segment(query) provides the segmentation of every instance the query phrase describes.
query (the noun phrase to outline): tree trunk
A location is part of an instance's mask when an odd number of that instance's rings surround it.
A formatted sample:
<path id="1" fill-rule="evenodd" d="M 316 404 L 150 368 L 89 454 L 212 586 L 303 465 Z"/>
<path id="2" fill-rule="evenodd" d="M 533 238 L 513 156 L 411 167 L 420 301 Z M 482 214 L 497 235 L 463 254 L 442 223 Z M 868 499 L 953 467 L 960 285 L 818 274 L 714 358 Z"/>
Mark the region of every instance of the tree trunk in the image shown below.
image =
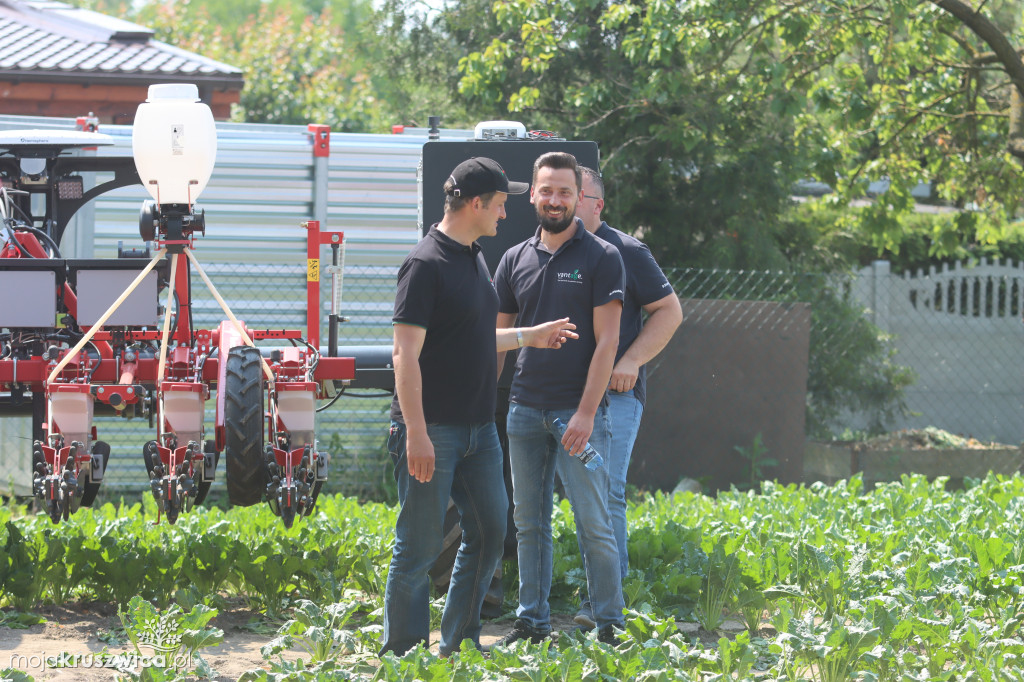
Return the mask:
<path id="1" fill-rule="evenodd" d="M 1024 97 L 1024 63 L 1017 51 L 1004 34 L 989 19 L 973 8 L 959 0 L 932 0 L 933 3 L 956 18 L 988 45 L 994 52 L 998 62 L 1003 66 L 1014 87 L 1011 93 L 1010 112 L 1010 127 L 1007 146 L 1009 152 L 1018 158 L 1024 159 L 1024 113 L 1021 108 Z"/>

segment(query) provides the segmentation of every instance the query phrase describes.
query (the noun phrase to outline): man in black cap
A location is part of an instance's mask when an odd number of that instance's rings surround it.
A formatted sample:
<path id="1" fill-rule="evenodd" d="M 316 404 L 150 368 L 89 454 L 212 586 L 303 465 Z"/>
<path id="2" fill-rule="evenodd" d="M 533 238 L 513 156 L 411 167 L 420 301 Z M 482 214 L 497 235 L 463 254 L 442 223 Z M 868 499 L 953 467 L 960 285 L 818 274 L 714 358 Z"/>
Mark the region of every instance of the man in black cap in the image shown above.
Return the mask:
<path id="1" fill-rule="evenodd" d="M 525 346 L 556 349 L 576 335 L 568 318 L 524 328 L 495 330 L 498 302 L 477 238 L 496 235 L 498 221 L 504 218 L 507 195 L 526 193 L 529 184 L 509 181 L 499 163 L 479 156 L 459 164 L 445 183 L 444 217 L 410 252 L 400 269 L 393 317 L 396 394 L 392 404 L 388 448 L 394 462 L 401 507 L 396 525 L 396 539 L 385 592 L 384 639 L 381 651 L 401 655 L 429 637 L 429 569 L 441 552 L 443 524 L 449 498 L 454 500 L 461 515 L 462 541 L 455 562 L 441 624 L 440 654 L 446 656 L 457 650 L 465 638 L 479 645 L 480 611 L 490 582 L 503 552 L 507 509 L 507 498 L 502 474 L 503 456 L 494 422 L 496 402 L 497 352 Z"/>

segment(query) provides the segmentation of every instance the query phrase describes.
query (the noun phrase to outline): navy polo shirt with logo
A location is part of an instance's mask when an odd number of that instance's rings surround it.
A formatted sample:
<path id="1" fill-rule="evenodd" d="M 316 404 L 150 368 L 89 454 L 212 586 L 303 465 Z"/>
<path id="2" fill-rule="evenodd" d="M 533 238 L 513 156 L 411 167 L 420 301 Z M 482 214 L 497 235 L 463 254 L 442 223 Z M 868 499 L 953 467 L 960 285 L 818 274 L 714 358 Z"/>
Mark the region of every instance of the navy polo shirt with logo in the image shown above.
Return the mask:
<path id="1" fill-rule="evenodd" d="M 465 424 L 493 422 L 496 405 L 496 357 L 495 330 L 498 302 L 483 255 L 477 242 L 467 247 L 439 231 L 436 224 L 408 255 L 399 270 L 393 322 L 423 327 L 426 331 L 419 362 L 422 379 L 422 400 L 426 423 L 447 423 Z M 394 421 L 404 422 L 396 393 L 391 409 L 391 416 Z"/>
<path id="2" fill-rule="evenodd" d="M 525 347 L 519 351 L 510 394 L 511 401 L 539 409 L 573 409 L 577 407 L 584 391 L 591 360 L 596 347 L 593 322 L 593 308 L 624 298 L 624 268 L 622 258 L 615 247 L 589 233 L 577 218 L 574 235 L 553 255 L 540 246 L 541 228 L 529 239 L 507 250 L 497 268 L 494 281 L 499 300 L 499 312 L 519 315 L 516 326 L 524 327 L 566 317 L 575 323 L 579 339 L 570 341 L 558 350 Z"/>
<path id="3" fill-rule="evenodd" d="M 671 285 L 646 245 L 641 241 L 610 226 L 603 221 L 594 234 L 617 248 L 624 261 L 626 277 L 625 295 L 620 326 L 619 346 L 616 359 L 620 359 L 642 330 L 642 308 L 663 298 L 673 292 Z M 640 403 L 644 405 L 646 398 L 646 365 L 640 367 L 633 394 Z"/>

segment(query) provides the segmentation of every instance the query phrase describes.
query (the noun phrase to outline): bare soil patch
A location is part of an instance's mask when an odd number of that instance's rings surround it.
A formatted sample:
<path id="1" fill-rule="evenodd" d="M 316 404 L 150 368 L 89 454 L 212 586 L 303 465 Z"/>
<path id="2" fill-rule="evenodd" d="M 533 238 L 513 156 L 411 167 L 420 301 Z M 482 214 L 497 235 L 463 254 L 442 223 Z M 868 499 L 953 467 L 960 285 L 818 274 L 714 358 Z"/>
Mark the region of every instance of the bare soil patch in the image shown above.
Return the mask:
<path id="1" fill-rule="evenodd" d="M 0 627 L 0 670 L 9 667 L 29 674 L 37 680 L 64 680 L 74 677 L 77 682 L 106 682 L 115 678 L 116 673 L 113 669 L 87 666 L 100 653 L 114 654 L 130 652 L 131 643 L 118 643 L 111 636 L 120 626 L 116 606 L 106 603 L 77 603 L 60 606 L 41 607 L 36 613 L 46 618 L 46 622 L 23 629 Z M 261 621 L 261 615 L 236 602 L 229 602 L 209 624 L 224 630 L 224 640 L 220 645 L 202 650 L 203 657 L 218 674 L 216 682 L 234 682 L 247 670 L 270 667 L 260 652 L 261 647 L 274 638 L 273 632 L 255 632 L 246 625 Z M 512 618 L 484 622 L 481 638 L 482 644 L 491 644 L 511 630 Z M 571 614 L 552 614 L 552 628 L 556 631 L 571 631 L 575 626 Z M 60 659 L 63 654 L 81 656 L 79 664 L 73 668 L 52 667 L 48 664 Z M 435 631 L 431 637 L 430 649 L 436 654 L 439 632 Z"/>
<path id="2" fill-rule="evenodd" d="M 117 654 L 131 651 L 131 643 L 119 643 L 114 634 L 121 626 L 114 604 L 89 603 L 42 607 L 36 612 L 47 619 L 45 623 L 34 625 L 24 629 L 0 628 L 0 660 L 0 669 L 8 667 L 28 673 L 38 680 L 66 679 L 72 676 L 84 682 L 114 679 L 115 670 L 87 665 L 100 653 Z M 274 636 L 270 634 L 259 634 L 245 629 L 245 625 L 260 614 L 236 605 L 221 609 L 210 625 L 224 630 L 224 641 L 218 646 L 203 650 L 203 657 L 220 675 L 217 680 L 235 680 L 248 670 L 266 665 L 259 650 Z M 86 656 L 91 653 L 94 658 L 82 658 L 74 668 L 50 667 L 54 660 L 69 659 L 62 654 Z"/>

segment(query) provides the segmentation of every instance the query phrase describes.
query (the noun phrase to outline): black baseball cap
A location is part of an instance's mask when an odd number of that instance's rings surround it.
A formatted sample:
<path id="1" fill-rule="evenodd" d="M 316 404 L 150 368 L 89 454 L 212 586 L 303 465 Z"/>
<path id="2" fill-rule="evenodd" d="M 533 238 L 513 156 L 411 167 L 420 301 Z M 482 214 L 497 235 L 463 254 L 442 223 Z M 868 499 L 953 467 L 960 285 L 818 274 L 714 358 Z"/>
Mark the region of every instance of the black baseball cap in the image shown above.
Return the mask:
<path id="1" fill-rule="evenodd" d="M 495 192 L 502 192 L 508 194 L 523 194 L 529 190 L 529 183 L 516 182 L 510 181 L 501 166 L 495 160 L 485 157 L 473 157 L 461 163 L 453 170 L 446 183 L 446 192 L 454 197 L 469 198 Z"/>

